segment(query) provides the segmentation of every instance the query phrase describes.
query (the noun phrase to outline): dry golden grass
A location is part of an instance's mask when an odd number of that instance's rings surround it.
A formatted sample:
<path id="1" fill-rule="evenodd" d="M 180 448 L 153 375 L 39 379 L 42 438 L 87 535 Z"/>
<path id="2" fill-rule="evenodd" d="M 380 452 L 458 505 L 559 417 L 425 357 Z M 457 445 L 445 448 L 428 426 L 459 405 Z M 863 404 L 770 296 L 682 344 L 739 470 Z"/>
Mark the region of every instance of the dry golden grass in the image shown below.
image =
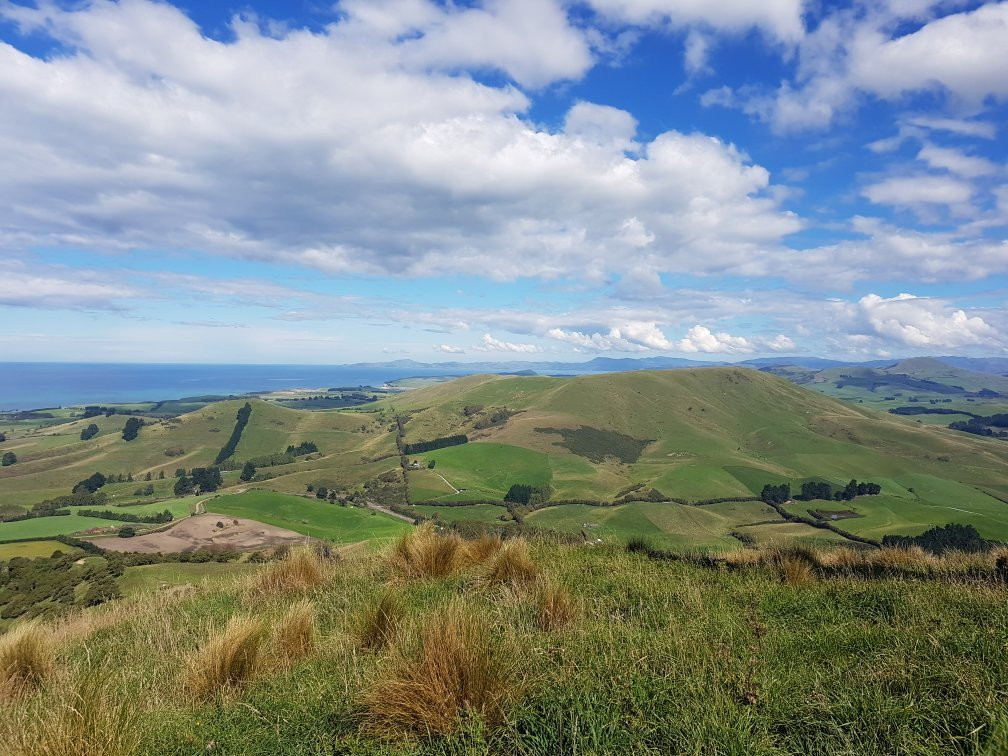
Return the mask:
<path id="1" fill-rule="evenodd" d="M 832 570 L 849 570 L 857 567 L 864 563 L 864 552 L 845 546 L 840 546 L 827 549 L 817 550 L 815 554 L 816 564 L 821 567 Z"/>
<path id="2" fill-rule="evenodd" d="M 402 576 L 411 579 L 448 577 L 468 564 L 465 542 L 456 533 L 438 533 L 432 523 L 427 522 L 404 534 L 395 544 L 387 555 L 388 564 L 394 571 Z"/>
<path id="3" fill-rule="evenodd" d="M 234 616 L 223 630 L 209 637 L 205 644 L 186 659 L 183 681 L 185 689 L 199 700 L 230 689 L 240 686 L 255 676 L 261 665 L 261 654 L 264 631 L 260 620 L 245 616 Z"/>
<path id="4" fill-rule="evenodd" d="M 806 585 L 816 582 L 817 577 L 812 565 L 807 560 L 795 555 L 782 553 L 776 555 L 772 562 L 773 567 L 782 582 L 791 585 Z"/>
<path id="5" fill-rule="evenodd" d="M 390 643 L 398 633 L 403 623 L 405 612 L 402 602 L 397 596 L 391 593 L 385 593 L 374 606 L 367 609 L 358 617 L 356 629 L 360 647 L 366 650 L 375 651 L 382 649 Z"/>
<path id="6" fill-rule="evenodd" d="M 448 734 L 456 728 L 464 716 L 473 716 L 489 727 L 499 722 L 522 689 L 517 666 L 519 654 L 513 642 L 493 636 L 486 621 L 456 600 L 428 619 L 422 629 L 419 649 L 412 653 L 401 645 L 394 647 L 391 662 L 379 668 L 377 678 L 365 693 L 363 730 L 377 735 L 412 734 L 424 736 Z"/>
<path id="7" fill-rule="evenodd" d="M 53 668 L 54 660 L 53 646 L 48 634 L 39 621 L 33 620 L 18 624 L 0 637 L 0 699 L 19 697 L 36 689 L 44 680 Z"/>
<path id="8" fill-rule="evenodd" d="M 311 654 L 318 644 L 317 612 L 314 604 L 303 600 L 293 605 L 274 626 L 273 635 L 273 645 L 279 660 L 283 663 L 290 663 Z"/>
<path id="9" fill-rule="evenodd" d="M 873 567 L 895 572 L 929 572 L 940 565 L 941 558 L 928 553 L 919 547 L 914 546 L 907 548 L 884 548 L 876 550 L 867 555 L 866 563 Z"/>
<path id="10" fill-rule="evenodd" d="M 330 570 L 328 562 L 313 549 L 303 547 L 290 550 L 282 560 L 270 563 L 262 568 L 248 583 L 247 591 L 253 595 L 270 595 L 303 591 L 318 586 L 326 580 Z"/>
<path id="11" fill-rule="evenodd" d="M 471 565 L 480 564 L 496 554 L 503 545 L 503 541 L 501 537 L 497 535 L 483 534 L 479 538 L 469 541 L 465 544 L 467 560 Z"/>
<path id="12" fill-rule="evenodd" d="M 576 618 L 577 611 L 573 598 L 567 589 L 557 584 L 551 579 L 539 580 L 536 596 L 536 620 L 539 627 L 544 630 L 552 632 L 560 631 L 568 626 Z"/>
<path id="13" fill-rule="evenodd" d="M 524 588 L 534 583 L 539 574 L 539 568 L 529 554 L 528 543 L 523 539 L 510 539 L 505 541 L 493 556 L 486 562 L 477 578 L 478 583 L 487 586 L 499 586 L 513 588 Z"/>
<path id="14" fill-rule="evenodd" d="M 122 694 L 121 686 L 114 684 L 101 674 L 93 671 L 64 675 L 62 679 L 48 681 L 42 696 L 27 708 L 19 711 L 16 717 L 0 717 L 0 752 L 10 756 L 124 756 L 135 753 L 139 744 L 141 729 L 135 700 Z"/>

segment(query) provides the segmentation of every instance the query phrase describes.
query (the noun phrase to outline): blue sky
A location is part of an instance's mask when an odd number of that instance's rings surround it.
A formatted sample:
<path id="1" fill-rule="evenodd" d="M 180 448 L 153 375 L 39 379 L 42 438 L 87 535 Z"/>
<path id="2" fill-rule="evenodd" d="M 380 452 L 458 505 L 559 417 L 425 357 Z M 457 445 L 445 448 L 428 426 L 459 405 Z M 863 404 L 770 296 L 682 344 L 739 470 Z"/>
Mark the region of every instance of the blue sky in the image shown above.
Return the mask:
<path id="1" fill-rule="evenodd" d="M 1008 347 L 1008 75 L 1008 4 L 905 0 L 844 4 L 775 0 L 497 0 L 445 3 L 428 0 L 345 0 L 341 2 L 0 2 L 0 360 L 332 363 L 409 358 L 421 360 L 588 359 L 597 355 L 741 359 L 761 355 L 808 354 L 853 359 L 925 354 L 1003 355 Z"/>

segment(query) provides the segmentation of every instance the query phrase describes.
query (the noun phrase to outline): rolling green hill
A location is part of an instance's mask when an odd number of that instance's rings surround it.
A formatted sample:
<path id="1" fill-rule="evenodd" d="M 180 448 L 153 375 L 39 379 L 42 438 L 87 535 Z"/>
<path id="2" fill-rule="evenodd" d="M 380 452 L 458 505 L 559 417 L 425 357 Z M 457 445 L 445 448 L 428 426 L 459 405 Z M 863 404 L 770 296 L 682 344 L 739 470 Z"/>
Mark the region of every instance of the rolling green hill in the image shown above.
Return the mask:
<path id="1" fill-rule="evenodd" d="M 836 400 L 764 371 L 734 368 L 644 371 L 562 378 L 482 375 L 430 385 L 354 409 L 305 411 L 252 400 L 253 411 L 230 462 L 238 467 L 246 460 L 280 454 L 288 446 L 311 440 L 319 449 L 290 463 L 259 467 L 254 487 L 282 494 L 300 494 L 323 487 L 357 503 L 406 504 L 406 494 L 397 446 L 397 415 L 403 422 L 403 442 L 415 443 L 463 433 L 470 442 L 410 456 L 406 462 L 419 465 L 407 473 L 410 501 L 501 500 L 512 484 L 549 485 L 553 500 L 605 500 L 646 497 L 652 489 L 667 497 L 690 501 L 757 496 L 765 484 L 821 479 L 841 485 L 852 479 L 875 481 L 884 487 L 882 497 L 860 497 L 850 504 L 859 517 L 843 521 L 846 530 L 876 538 L 888 533 L 914 534 L 950 520 L 970 521 L 988 538 L 1008 539 L 1008 442 L 980 438 Z M 3 446 L 17 452 L 19 463 L 0 470 L 0 506 L 18 512 L 46 498 L 68 493 L 75 482 L 96 471 L 154 477 L 155 502 L 132 495 L 138 482 L 106 485 L 112 504 L 138 503 L 162 508 L 170 501 L 175 468 L 209 465 L 230 435 L 243 400 L 217 402 L 174 419 L 151 418 L 134 441 L 122 441 L 123 416 L 100 417 L 48 427 L 19 427 Z M 654 521 L 667 543 L 724 544 L 731 531 L 752 526 L 754 540 L 822 536 L 815 530 L 771 520 L 755 527 L 747 514 L 716 519 L 714 508 L 702 515 L 667 504 L 632 508 L 638 515 L 617 518 L 609 524 L 612 537 L 631 535 L 634 528 L 619 523 Z M 573 511 L 533 516 L 563 530 L 583 516 Z M 0 541 L 15 539 L 14 531 L 39 529 L 32 523 L 0 523 Z M 224 494 L 246 489 L 236 470 L 224 473 Z M 80 430 L 94 421 L 101 433 L 89 441 L 79 441 Z M 42 528 L 39 537 L 60 532 Z"/>
<path id="2" fill-rule="evenodd" d="M 404 435 L 409 443 L 465 432 L 471 443 L 414 456 L 424 464 L 434 459 L 437 470 L 453 487 L 468 489 L 458 496 L 442 493 L 434 499 L 496 498 L 513 483 L 551 484 L 555 499 L 613 499 L 628 487 L 655 488 L 667 496 L 691 500 L 757 495 L 764 484 L 820 477 L 841 484 L 852 478 L 878 481 L 884 485 L 885 505 L 906 514 L 892 519 L 891 528 L 918 533 L 937 519 L 955 519 L 955 500 L 971 501 L 989 537 L 1008 538 L 1008 506 L 996 497 L 1008 498 L 1008 445 L 922 424 L 830 399 L 767 373 L 731 368 L 649 371 L 564 378 L 475 376 L 414 391 L 381 403 L 409 416 Z M 503 407 L 511 414 L 503 424 L 480 428 L 480 419 Z M 643 449 L 636 461 L 616 458 L 627 449 L 624 436 L 641 442 Z M 866 523 L 880 521 L 869 514 L 884 504 L 863 496 L 854 505 L 865 509 Z M 939 481 L 941 486 L 921 485 L 919 481 Z"/>

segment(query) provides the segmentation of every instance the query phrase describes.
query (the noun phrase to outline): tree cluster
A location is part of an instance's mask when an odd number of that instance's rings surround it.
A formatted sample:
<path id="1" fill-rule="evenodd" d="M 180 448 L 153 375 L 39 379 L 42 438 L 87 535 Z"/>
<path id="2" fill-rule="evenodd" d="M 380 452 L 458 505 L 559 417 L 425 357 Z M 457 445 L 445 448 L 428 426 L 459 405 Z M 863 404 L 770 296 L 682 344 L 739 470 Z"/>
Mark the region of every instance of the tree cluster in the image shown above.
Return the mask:
<path id="1" fill-rule="evenodd" d="M 504 496 L 504 501 L 510 503 L 518 504 L 535 508 L 548 501 L 552 492 L 549 485 L 545 485 L 535 486 L 527 484 L 513 484 Z"/>
<path id="2" fill-rule="evenodd" d="M 881 541 L 884 546 L 907 548 L 917 546 L 929 552 L 940 555 L 946 551 L 977 552 L 984 552 L 996 547 L 997 543 L 982 538 L 976 528 L 971 525 L 949 523 L 943 526 L 934 527 L 917 536 L 885 535 Z"/>
<path id="3" fill-rule="evenodd" d="M 223 483 L 219 467 L 201 468 L 192 468 L 188 476 L 183 469 L 182 474 L 177 479 L 173 489 L 176 496 L 186 496 L 196 492 L 205 493 L 216 491 Z"/>
<path id="4" fill-rule="evenodd" d="M 137 438 L 141 427 L 145 424 L 143 418 L 129 417 L 126 422 L 122 432 L 122 436 L 123 440 L 128 442 Z"/>
<path id="5" fill-rule="evenodd" d="M 87 478 L 76 483 L 72 489 L 73 494 L 84 493 L 94 493 L 104 486 L 108 483 L 108 478 L 100 472 L 96 472 Z"/>
<path id="6" fill-rule="evenodd" d="M 243 407 L 238 410 L 236 417 L 236 423 L 231 435 L 226 443 L 219 452 L 215 460 L 215 464 L 219 464 L 232 456 L 241 437 L 242 433 L 248 422 L 252 413 L 252 405 L 247 401 Z"/>
<path id="7" fill-rule="evenodd" d="M 0 458 L 0 466 L 6 467 L 15 464 L 17 461 L 17 457 L 15 453 L 11 451 L 7 451 Z"/>
<path id="8" fill-rule="evenodd" d="M 314 441 L 304 441 L 297 446 L 289 445 L 286 449 L 285 453 L 293 457 L 302 456 L 311 453 L 318 452 L 318 448 Z"/>
<path id="9" fill-rule="evenodd" d="M 791 499 L 791 494 L 790 485 L 786 483 L 781 485 L 766 484 L 761 491 L 760 498 L 764 503 L 781 505 Z"/>
<path id="10" fill-rule="evenodd" d="M 81 430 L 80 436 L 80 440 L 85 441 L 89 440 L 95 436 L 99 433 L 99 428 L 96 424 L 92 423 L 85 428 Z"/>

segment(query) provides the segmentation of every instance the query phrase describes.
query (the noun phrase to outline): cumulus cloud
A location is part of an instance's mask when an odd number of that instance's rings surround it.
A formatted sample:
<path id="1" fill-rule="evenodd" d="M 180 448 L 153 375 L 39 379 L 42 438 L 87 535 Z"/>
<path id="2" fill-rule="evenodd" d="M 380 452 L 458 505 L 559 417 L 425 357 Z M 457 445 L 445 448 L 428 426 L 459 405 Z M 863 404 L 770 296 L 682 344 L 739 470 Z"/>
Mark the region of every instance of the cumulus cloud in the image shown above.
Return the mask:
<path id="1" fill-rule="evenodd" d="M 688 353 L 748 353 L 754 351 L 754 347 L 746 338 L 739 336 L 733 336 L 725 332 L 714 333 L 707 327 L 700 325 L 696 325 L 687 332 L 686 336 L 677 342 L 677 347 L 680 351 Z"/>
<path id="2" fill-rule="evenodd" d="M 487 333 L 483 335 L 480 346 L 475 348 L 480 351 L 510 352 L 524 354 L 532 354 L 544 351 L 541 347 L 530 343 L 517 343 L 499 340 Z"/>
<path id="3" fill-rule="evenodd" d="M 1008 80 L 1002 73 L 1008 69 L 1008 48 L 1003 43 L 1008 34 L 1008 2 L 989 2 L 978 8 L 938 16 L 946 4 L 931 2 L 868 4 L 863 8 L 838 7 L 799 41 L 797 70 L 794 78 L 782 81 L 776 91 L 750 88 L 717 90 L 709 94 L 705 104 L 736 107 L 770 122 L 780 131 L 827 127 L 843 110 L 855 106 L 863 93 L 894 101 L 911 92 L 931 91 L 962 107 L 976 107 L 989 98 L 1008 99 Z M 955 119 L 932 120 L 931 128 L 956 128 Z M 961 120 L 957 126 L 978 132 L 984 129 Z"/>
<path id="4" fill-rule="evenodd" d="M 449 354 L 465 354 L 465 350 L 463 348 L 446 344 L 436 344 L 432 346 L 434 351 Z"/>
<path id="5" fill-rule="evenodd" d="M 550 328 L 545 335 L 551 338 L 572 345 L 580 349 L 591 351 L 600 351 L 637 352 L 650 350 L 667 351 L 672 349 L 673 345 L 655 322 L 629 321 L 613 327 L 604 333 L 598 331 L 584 332 L 579 330 L 556 327 Z"/>
<path id="6" fill-rule="evenodd" d="M 45 60 L 0 43 L 0 99 L 11 104 L 0 116 L 0 229 L 21 247 L 68 246 L 134 254 L 165 247 L 314 268 L 327 274 L 422 275 L 470 273 L 505 281 L 520 276 L 601 278 L 634 267 L 660 271 L 714 273 L 747 263 L 803 224 L 781 206 L 767 171 L 731 145 L 702 134 L 669 131 L 637 146 L 632 115 L 598 103 L 576 103 L 561 129 L 547 129 L 525 117 L 531 101 L 521 89 L 580 77 L 592 63 L 582 31 L 567 19 L 560 3 L 547 0 L 488 2 L 474 8 L 423 2 L 347 2 L 323 31 L 262 29 L 250 22 L 235 22 L 233 41 L 209 40 L 180 9 L 146 0 L 117 3 L 100 0 L 70 8 L 0 4 L 0 14 L 64 46 Z M 785 32 L 785 15 L 747 3 L 746 19 Z M 685 14 L 700 20 L 713 13 L 699 4 Z M 504 77 L 478 77 L 486 69 L 504 73 Z"/>
<path id="7" fill-rule="evenodd" d="M 944 301 L 927 299 L 904 293 L 887 299 L 872 293 L 863 297 L 856 304 L 843 306 L 850 321 L 850 333 L 867 337 L 879 337 L 900 345 L 926 349 L 959 348 L 968 346 L 1005 347 L 1004 336 L 979 316 L 971 316 L 961 309 L 952 309 Z"/>

